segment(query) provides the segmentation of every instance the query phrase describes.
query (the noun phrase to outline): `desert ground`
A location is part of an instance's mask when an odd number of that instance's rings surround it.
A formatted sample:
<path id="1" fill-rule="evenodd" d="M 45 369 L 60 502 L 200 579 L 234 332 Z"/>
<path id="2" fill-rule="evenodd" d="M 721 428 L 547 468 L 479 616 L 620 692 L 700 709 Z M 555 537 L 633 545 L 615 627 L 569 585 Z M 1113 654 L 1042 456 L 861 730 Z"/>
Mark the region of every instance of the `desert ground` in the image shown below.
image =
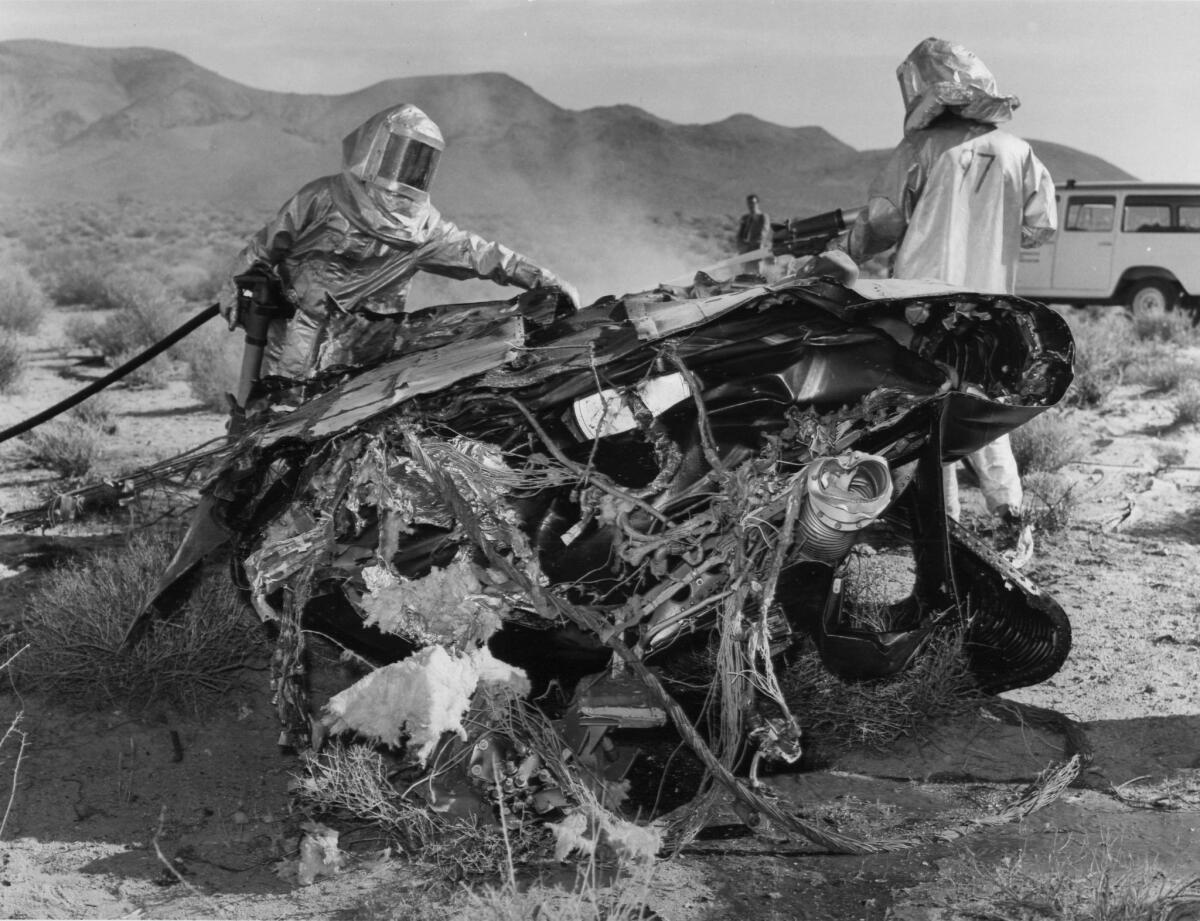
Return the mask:
<path id="1" fill-rule="evenodd" d="M 837 919 L 1200 918 L 1200 889 L 1183 887 L 1200 878 L 1200 547 L 1200 428 L 1179 416 L 1180 391 L 1142 375 L 1125 374 L 1098 405 L 1063 412 L 1077 457 L 1057 472 L 1070 489 L 1068 520 L 1036 531 L 1036 550 L 1024 573 L 1066 607 L 1074 628 L 1073 654 L 1053 679 L 1007 696 L 1080 720 L 1095 756 L 1075 782 L 1051 803 L 1016 822 L 991 825 L 985 820 L 1064 753 L 1064 737 L 1046 725 L 1010 725 L 980 709 L 926 722 L 885 748 L 849 745 L 824 754 L 816 766 L 766 777 L 780 803 L 830 827 L 869 839 L 923 831 L 925 844 L 888 853 L 846 857 L 774 833 L 746 836 L 731 811 L 682 853 L 655 863 L 642 917 L 669 919 Z M 299 763 L 279 749 L 265 668 L 247 668 L 232 691 L 200 715 L 157 705 L 136 713 L 109 706 L 71 707 L 5 673 L 0 727 L 12 726 L 0 750 L 0 916 L 11 918 L 283 918 L 588 917 L 576 899 L 569 911 L 480 907 L 481 881 L 457 879 L 390 852 L 366 829 L 344 833 L 348 864 L 304 887 L 294 877 L 303 816 L 288 793 Z M 116 477 L 222 434 L 223 414 L 199 403 L 179 373 L 166 373 L 153 385 L 118 384 L 107 393 L 108 428 L 93 472 Z M 8 522 L 0 533 L 0 633 L 7 658 L 20 647 L 23 603 L 60 565 L 72 567 L 96 548 L 118 545 L 147 522 L 148 510 L 134 504 L 103 515 L 29 529 Z M 19 387 L 0 402 L 0 427 L 13 424 L 107 371 L 63 332 L 74 316 L 104 316 L 102 309 L 49 307 L 38 331 L 20 337 L 29 359 Z M 0 507 L 8 514 L 37 505 L 64 488 L 60 475 L 36 465 L 22 441 L 0 445 Z M 1183 379 L 1200 377 L 1200 351 L 1192 339 L 1169 352 Z M 522 871 L 571 891 L 575 870 L 547 861 Z M 967 522 L 983 522 L 979 493 L 966 483 Z M 966 834 L 930 841 L 950 827 Z"/>

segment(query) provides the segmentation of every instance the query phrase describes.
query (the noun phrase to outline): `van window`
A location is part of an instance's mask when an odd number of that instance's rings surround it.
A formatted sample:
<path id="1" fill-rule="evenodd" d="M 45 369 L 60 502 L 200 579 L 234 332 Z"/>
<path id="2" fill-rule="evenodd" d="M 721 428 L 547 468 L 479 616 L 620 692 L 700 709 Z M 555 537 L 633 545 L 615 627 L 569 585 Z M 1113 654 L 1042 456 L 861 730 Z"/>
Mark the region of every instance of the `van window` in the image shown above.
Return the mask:
<path id="1" fill-rule="evenodd" d="M 1200 196 L 1130 196 L 1126 198 L 1121 228 L 1127 232 L 1159 232 L 1200 231 Z"/>
<path id="2" fill-rule="evenodd" d="M 1126 203 L 1122 226 L 1122 230 L 1126 232 L 1148 232 L 1169 230 L 1171 225 L 1171 210 L 1169 206 L 1157 204 L 1135 205 Z"/>
<path id="3" fill-rule="evenodd" d="M 1069 231 L 1098 232 L 1111 232 L 1114 225 L 1115 197 L 1072 197 L 1069 201 L 1065 229 Z"/>

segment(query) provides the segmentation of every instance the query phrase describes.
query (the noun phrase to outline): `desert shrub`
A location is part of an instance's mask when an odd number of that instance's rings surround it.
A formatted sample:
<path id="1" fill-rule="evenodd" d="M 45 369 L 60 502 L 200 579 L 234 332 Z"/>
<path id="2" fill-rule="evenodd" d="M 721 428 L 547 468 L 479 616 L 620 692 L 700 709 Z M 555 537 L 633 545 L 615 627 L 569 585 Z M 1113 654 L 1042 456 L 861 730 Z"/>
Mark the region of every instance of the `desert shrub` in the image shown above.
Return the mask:
<path id="1" fill-rule="evenodd" d="M 118 706 L 139 714 L 160 702 L 174 708 L 199 713 L 236 685 L 241 668 L 265 649 L 265 643 L 224 572 L 205 574 L 180 608 L 152 624 L 143 639 L 131 648 L 123 648 L 124 635 L 170 561 L 176 535 L 161 529 L 133 534 L 125 545 L 58 567 L 30 597 L 23 613 L 23 638 L 30 646 L 18 664 L 19 675 L 58 700 L 87 709 Z"/>
<path id="2" fill-rule="evenodd" d="M 215 302 L 226 279 L 225 267 L 204 266 L 193 263 L 186 263 L 178 266 L 169 273 L 169 283 L 172 290 L 176 291 L 183 300 L 191 302 Z"/>
<path id="3" fill-rule="evenodd" d="M 49 304 L 49 298 L 23 265 L 13 264 L 0 269 L 0 327 L 17 333 L 30 334 L 36 332 L 40 326 L 44 314 Z"/>
<path id="4" fill-rule="evenodd" d="M 81 477 L 91 471 L 101 453 L 102 433 L 90 425 L 76 419 L 67 418 L 50 421 L 21 436 L 27 460 L 33 465 L 51 470 L 64 477 Z"/>
<path id="5" fill-rule="evenodd" d="M 75 316 L 65 327 L 65 335 L 77 346 L 95 350 L 111 365 L 116 366 L 163 338 L 179 324 L 180 316 L 172 305 L 166 289 L 156 279 L 136 274 L 126 274 L 117 277 L 109 288 L 108 299 L 115 311 L 103 319 Z M 142 371 L 143 378 L 152 375 L 154 371 Z M 163 364 L 161 356 L 153 361 Z"/>
<path id="6" fill-rule="evenodd" d="M 234 392 L 237 386 L 241 370 L 242 337 L 232 334 L 219 321 L 205 325 L 182 342 L 179 347 L 180 356 L 187 368 L 187 379 L 193 396 L 207 408 L 219 412 L 225 412 L 229 409 L 227 394 Z"/>
<path id="7" fill-rule="evenodd" d="M 1041 414 L 1010 433 L 1011 448 L 1019 470 L 1022 474 L 1037 471 L 1053 472 L 1081 458 L 1084 453 L 1083 435 L 1078 425 L 1064 412 L 1051 410 Z"/>
<path id="8" fill-rule="evenodd" d="M 1167 468 L 1181 466 L 1186 463 L 1188 453 L 1186 445 L 1180 442 L 1157 442 L 1153 444 L 1151 449 L 1153 453 L 1156 465 L 1156 472 Z"/>
<path id="9" fill-rule="evenodd" d="M 1200 369 L 1195 362 L 1163 350 L 1162 346 L 1147 348 L 1128 368 L 1125 378 L 1129 383 L 1145 385 L 1155 392 L 1169 393 L 1178 389 L 1184 381 L 1200 378 Z"/>
<path id="10" fill-rule="evenodd" d="M 1200 422 L 1200 380 L 1192 379 L 1182 384 L 1174 403 L 1175 424 L 1188 425 Z"/>
<path id="11" fill-rule="evenodd" d="M 1025 475 L 1022 482 L 1024 495 L 1022 510 L 1022 519 L 1041 531 L 1054 533 L 1065 529 L 1073 519 L 1079 503 L 1077 484 L 1068 477 L 1058 472 L 1046 470 L 1035 470 Z"/>
<path id="12" fill-rule="evenodd" d="M 1131 316 L 1133 333 L 1139 341 L 1185 344 L 1195 341 L 1196 335 L 1190 313 L 1184 310 L 1166 310 L 1155 308 L 1133 311 Z"/>
<path id="13" fill-rule="evenodd" d="M 11 393 L 18 388 L 27 363 L 27 353 L 13 335 L 5 333 L 0 333 L 0 393 Z"/>
<path id="14" fill-rule="evenodd" d="M 111 306 L 108 300 L 108 280 L 116 268 L 113 255 L 92 246 L 77 246 L 69 248 L 53 248 L 39 260 L 38 273 L 42 278 L 47 293 L 57 305 L 78 305 L 102 310 Z"/>
<path id="15" fill-rule="evenodd" d="M 92 396 L 69 411 L 68 416 L 96 430 L 105 435 L 113 435 L 117 433 L 118 427 L 114 418 L 115 408 L 111 399 L 106 393 L 102 392 Z"/>
<path id="16" fill-rule="evenodd" d="M 173 376 L 173 366 L 169 353 L 159 355 L 127 372 L 122 378 L 130 387 L 163 388 Z M 114 367 L 120 367 L 143 351 L 143 347 L 138 347 L 124 350 L 108 358 L 110 364 Z"/>
<path id="17" fill-rule="evenodd" d="M 1103 404 L 1115 387 L 1121 382 L 1125 369 L 1136 357 L 1137 353 L 1129 319 L 1124 314 L 1110 312 L 1082 317 L 1072 314 L 1067 316 L 1075 341 L 1074 380 L 1064 399 L 1067 404 L 1085 407 L 1095 407 Z"/>

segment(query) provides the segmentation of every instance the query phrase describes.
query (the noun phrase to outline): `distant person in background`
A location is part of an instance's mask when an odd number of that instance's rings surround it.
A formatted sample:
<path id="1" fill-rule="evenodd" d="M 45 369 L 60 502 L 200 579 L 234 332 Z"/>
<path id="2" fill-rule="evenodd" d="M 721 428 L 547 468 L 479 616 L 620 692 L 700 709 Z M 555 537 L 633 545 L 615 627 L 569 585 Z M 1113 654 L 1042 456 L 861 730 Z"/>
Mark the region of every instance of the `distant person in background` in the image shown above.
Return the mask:
<path id="1" fill-rule="evenodd" d="M 758 195 L 752 194 L 746 198 L 747 212 L 740 219 L 735 241 L 738 255 L 770 247 L 771 243 L 771 228 L 769 216 L 760 209 Z M 743 264 L 742 273 L 760 274 L 767 259 L 761 258 L 756 260 L 751 260 Z"/>
<path id="2" fill-rule="evenodd" d="M 396 345 L 396 334 L 414 274 L 423 271 L 458 279 L 483 278 L 524 289 L 551 288 L 562 290 L 578 308 L 578 297 L 572 286 L 524 256 L 445 221 L 430 201 L 429 190 L 445 143 L 438 126 L 413 104 L 400 104 L 376 114 L 343 140 L 343 172 L 319 178 L 300 189 L 250 241 L 234 262 L 227 287 L 220 296 L 221 312 L 233 329 L 237 324 L 235 277 L 259 262 L 276 275 L 295 316 L 271 322 L 261 375 L 303 381 L 331 368 L 362 366 L 387 356 Z"/>
<path id="3" fill-rule="evenodd" d="M 980 293 L 1013 294 L 1020 248 L 1042 245 L 1058 228 L 1053 179 L 1027 143 L 995 126 L 1010 119 L 1020 100 L 999 93 L 993 75 L 975 55 L 958 44 L 933 38 L 921 42 L 897 69 L 905 109 L 904 138 L 870 188 L 867 207 L 850 230 L 845 248 L 857 264 L 895 245 L 893 277 L 938 279 Z M 988 510 L 1010 525 L 1018 525 L 1024 493 L 1007 434 L 967 458 L 979 479 Z M 948 514 L 957 521 L 960 509 L 955 467 L 947 466 L 945 480 Z"/>

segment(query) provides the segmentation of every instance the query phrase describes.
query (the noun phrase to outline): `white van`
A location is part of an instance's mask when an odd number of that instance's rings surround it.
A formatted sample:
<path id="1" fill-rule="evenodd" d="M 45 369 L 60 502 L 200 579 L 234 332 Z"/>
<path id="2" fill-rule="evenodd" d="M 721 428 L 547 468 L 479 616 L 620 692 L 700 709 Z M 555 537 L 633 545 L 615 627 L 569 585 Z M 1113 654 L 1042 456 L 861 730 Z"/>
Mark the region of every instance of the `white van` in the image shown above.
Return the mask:
<path id="1" fill-rule="evenodd" d="M 1133 182 L 1070 182 L 1056 188 L 1060 231 L 1048 245 L 1021 251 L 1017 283 L 1018 295 L 1054 302 L 1082 304 L 1119 303 L 1138 308 L 1170 308 L 1184 301 L 1195 303 L 1200 296 L 1200 184 L 1176 184 Z"/>

